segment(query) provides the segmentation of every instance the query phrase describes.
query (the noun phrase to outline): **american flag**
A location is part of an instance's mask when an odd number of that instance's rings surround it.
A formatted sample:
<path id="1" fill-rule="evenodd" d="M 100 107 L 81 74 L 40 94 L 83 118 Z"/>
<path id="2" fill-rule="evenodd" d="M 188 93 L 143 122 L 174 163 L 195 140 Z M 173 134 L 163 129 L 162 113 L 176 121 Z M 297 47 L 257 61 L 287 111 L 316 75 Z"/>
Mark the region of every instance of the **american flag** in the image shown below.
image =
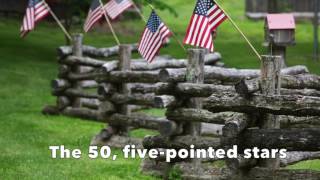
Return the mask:
<path id="1" fill-rule="evenodd" d="M 84 31 L 87 32 L 91 29 L 94 24 L 100 20 L 103 16 L 103 11 L 102 6 L 100 2 L 100 0 L 93 0 L 91 3 L 91 4 L 84 26 Z"/>
<path id="2" fill-rule="evenodd" d="M 163 44 L 164 44 L 172 34 L 167 26 L 163 23 L 158 15 L 153 11 L 152 11 L 149 19 L 146 26 L 139 44 L 138 50 L 144 59 L 146 59 L 150 64 L 154 59 L 154 58 L 158 53 Z"/>
<path id="3" fill-rule="evenodd" d="M 34 30 L 36 23 L 38 22 L 43 18 L 47 16 L 50 12 L 49 8 L 45 2 L 44 1 L 36 0 L 29 0 L 27 10 L 26 8 L 26 13 L 23 20 L 23 23 L 20 29 L 21 37 L 25 37 L 30 31 Z"/>
<path id="4" fill-rule="evenodd" d="M 208 49 L 211 51 L 215 50 L 214 49 L 213 40 L 212 34 L 216 29 L 223 21 L 227 19 L 227 17 L 217 4 L 212 0 L 198 0 L 192 17 L 188 27 L 186 37 L 185 35 L 184 43 L 187 44 L 196 46 Z"/>
<path id="5" fill-rule="evenodd" d="M 133 5 L 133 2 L 130 0 L 110 0 L 104 7 L 107 13 L 111 18 L 112 20 L 117 18 L 121 13 Z"/>

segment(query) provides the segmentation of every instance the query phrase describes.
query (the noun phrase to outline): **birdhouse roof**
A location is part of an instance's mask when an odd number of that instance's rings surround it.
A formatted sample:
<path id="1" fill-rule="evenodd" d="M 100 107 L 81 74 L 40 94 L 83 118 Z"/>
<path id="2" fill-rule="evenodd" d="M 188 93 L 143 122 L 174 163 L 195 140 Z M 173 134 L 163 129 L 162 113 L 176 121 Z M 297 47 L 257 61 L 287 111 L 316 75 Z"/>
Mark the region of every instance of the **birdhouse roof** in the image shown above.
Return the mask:
<path id="1" fill-rule="evenodd" d="M 295 20 L 293 15 L 291 14 L 268 14 L 266 18 L 266 22 L 268 27 L 270 30 L 285 29 L 295 29 Z"/>

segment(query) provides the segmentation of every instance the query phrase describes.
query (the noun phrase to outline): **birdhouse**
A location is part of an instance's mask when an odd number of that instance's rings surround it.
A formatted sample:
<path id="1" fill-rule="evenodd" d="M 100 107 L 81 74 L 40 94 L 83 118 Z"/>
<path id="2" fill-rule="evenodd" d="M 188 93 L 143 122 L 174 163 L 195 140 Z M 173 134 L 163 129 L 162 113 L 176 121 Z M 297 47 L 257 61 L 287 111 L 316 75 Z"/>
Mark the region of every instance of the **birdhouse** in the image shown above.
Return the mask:
<path id="1" fill-rule="evenodd" d="M 294 16 L 291 14 L 268 14 L 265 21 L 265 40 L 268 44 L 272 44 L 278 46 L 287 46 L 294 45 L 295 43 L 295 23 Z"/>

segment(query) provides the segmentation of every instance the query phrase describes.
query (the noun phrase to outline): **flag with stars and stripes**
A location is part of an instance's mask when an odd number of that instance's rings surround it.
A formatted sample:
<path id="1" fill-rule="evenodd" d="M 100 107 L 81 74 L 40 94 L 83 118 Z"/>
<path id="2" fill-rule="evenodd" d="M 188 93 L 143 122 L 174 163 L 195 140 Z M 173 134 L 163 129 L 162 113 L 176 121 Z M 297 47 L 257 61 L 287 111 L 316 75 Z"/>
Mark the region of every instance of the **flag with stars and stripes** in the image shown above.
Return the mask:
<path id="1" fill-rule="evenodd" d="M 223 21 L 227 19 L 227 17 L 217 4 L 212 0 L 197 0 L 197 3 L 195 9 L 188 27 L 186 37 L 185 35 L 184 43 L 187 44 L 208 49 L 211 51 L 215 50 L 214 49 L 213 40 L 212 34 Z"/>
<path id="2" fill-rule="evenodd" d="M 103 13 L 103 9 L 101 4 L 99 0 L 93 0 L 90 7 L 89 12 L 84 25 L 84 31 L 87 32 L 92 28 L 92 26 L 102 18 L 104 14 Z"/>
<path id="3" fill-rule="evenodd" d="M 149 19 L 147 23 L 146 27 L 144 31 L 138 47 L 138 50 L 144 59 L 146 59 L 150 64 L 154 59 L 155 57 L 158 53 L 162 46 L 168 39 L 172 34 L 167 26 L 163 23 L 158 15 L 153 11 L 152 11 Z"/>
<path id="4" fill-rule="evenodd" d="M 28 33 L 29 32 L 35 29 L 35 26 L 37 22 L 38 22 L 49 14 L 50 12 L 49 8 L 45 2 L 40 0 L 29 0 L 25 15 L 23 21 L 23 23 L 20 29 L 21 37 L 25 37 Z"/>
<path id="5" fill-rule="evenodd" d="M 127 9 L 133 5 L 133 2 L 130 0 L 110 0 L 104 7 L 107 13 L 110 17 L 111 19 L 115 19 L 122 13 Z"/>

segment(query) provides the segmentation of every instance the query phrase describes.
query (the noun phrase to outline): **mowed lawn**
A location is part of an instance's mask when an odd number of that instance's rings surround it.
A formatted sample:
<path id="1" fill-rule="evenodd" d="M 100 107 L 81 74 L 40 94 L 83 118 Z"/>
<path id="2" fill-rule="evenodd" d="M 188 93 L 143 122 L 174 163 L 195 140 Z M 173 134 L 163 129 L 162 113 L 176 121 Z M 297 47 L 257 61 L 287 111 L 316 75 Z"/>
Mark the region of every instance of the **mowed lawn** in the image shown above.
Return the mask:
<path id="1" fill-rule="evenodd" d="M 64 36 L 55 24 L 41 23 L 35 32 L 31 33 L 26 39 L 19 39 L 20 19 L 6 19 L 0 18 L 0 179 L 70 179 L 154 179 L 154 177 L 144 176 L 139 171 L 140 160 L 126 160 L 120 157 L 117 161 L 99 159 L 91 160 L 87 157 L 88 146 L 91 138 L 101 130 L 106 125 L 72 118 L 45 116 L 40 113 L 45 104 L 55 104 L 55 99 L 50 92 L 50 81 L 57 76 L 57 62 L 55 48 L 64 43 Z M 225 22 L 219 30 L 218 37 L 215 42 L 216 50 L 221 52 L 224 61 L 228 67 L 249 68 L 259 68 L 259 62 L 247 45 L 229 22 Z M 312 60 L 312 27 L 310 22 L 299 22 L 297 29 L 297 45 L 288 49 L 288 65 L 304 64 L 314 73 L 320 74 L 320 63 Z M 262 46 L 263 38 L 263 21 L 250 21 L 244 17 L 244 2 L 237 0 L 229 0 L 221 3 L 247 35 L 260 52 L 265 52 Z M 162 18 L 175 33 L 182 39 L 194 5 L 194 1 L 171 0 L 167 2 L 172 4 L 180 15 L 176 18 L 167 12 L 159 12 Z M 114 24 L 122 43 L 130 43 L 137 42 L 144 25 L 140 20 L 134 20 Z M 64 145 L 68 148 L 80 148 L 83 153 L 83 158 L 77 160 L 73 159 L 50 159 L 49 145 Z M 110 33 L 103 33 L 93 32 L 85 36 L 85 43 L 99 47 L 115 45 L 114 41 Z M 169 54 L 178 58 L 185 58 L 186 54 L 172 39 L 172 44 L 160 52 L 164 54 Z M 290 167 L 292 168 L 320 169 L 320 161 L 306 161 Z M 133 136 L 143 137 L 151 132 L 140 130 L 132 133 Z M 149 113 L 161 114 L 161 112 L 154 110 Z M 149 10 L 145 10 L 145 15 L 149 15 Z M 73 32 L 81 32 L 79 27 Z M 120 150 L 114 150 L 115 153 L 120 154 Z"/>

